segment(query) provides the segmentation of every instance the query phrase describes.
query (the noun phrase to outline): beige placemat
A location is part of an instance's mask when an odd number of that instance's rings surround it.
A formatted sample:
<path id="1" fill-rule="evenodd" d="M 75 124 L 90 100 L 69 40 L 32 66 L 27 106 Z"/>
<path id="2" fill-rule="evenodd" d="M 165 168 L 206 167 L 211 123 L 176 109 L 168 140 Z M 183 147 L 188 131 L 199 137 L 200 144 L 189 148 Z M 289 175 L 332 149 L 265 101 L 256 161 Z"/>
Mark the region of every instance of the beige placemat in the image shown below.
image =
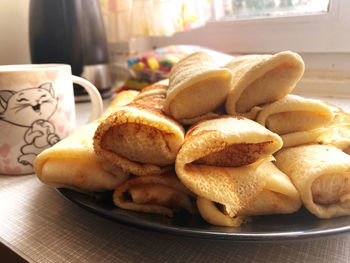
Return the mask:
<path id="1" fill-rule="evenodd" d="M 287 262 L 350 262 L 350 234 L 324 239 L 319 239 L 311 241 L 302 241 L 275 243 L 239 243 L 220 241 L 203 240 L 171 235 L 133 228 L 98 216 L 83 209 L 67 200 L 55 190 L 40 183 L 36 177 L 32 176 L 0 176 L 0 237 L 34 262 L 156 262 Z"/>

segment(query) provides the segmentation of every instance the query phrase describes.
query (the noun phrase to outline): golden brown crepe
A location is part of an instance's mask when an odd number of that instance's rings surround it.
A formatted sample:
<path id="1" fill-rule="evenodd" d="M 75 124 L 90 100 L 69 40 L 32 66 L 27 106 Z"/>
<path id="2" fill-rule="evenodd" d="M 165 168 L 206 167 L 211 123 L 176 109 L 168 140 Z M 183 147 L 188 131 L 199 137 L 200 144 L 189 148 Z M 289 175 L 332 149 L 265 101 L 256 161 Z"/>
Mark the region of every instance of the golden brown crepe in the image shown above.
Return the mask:
<path id="1" fill-rule="evenodd" d="M 220 68 L 216 66 L 212 57 L 208 54 L 202 51 L 199 51 L 191 54 L 183 58 L 172 67 L 169 79 L 169 87 L 164 105 L 164 110 L 166 113 L 182 123 L 182 120 L 189 120 L 204 115 L 213 111 L 224 103 L 231 86 L 231 73 L 228 69 Z"/>
<path id="2" fill-rule="evenodd" d="M 319 139 L 319 143 L 326 144 L 331 144 L 344 151 L 345 153 L 350 154 L 350 114 L 344 111 L 340 108 L 332 104 L 328 103 L 328 105 L 331 109 L 334 115 L 334 117 L 331 123 L 325 127 L 326 129 L 325 131 Z"/>
<path id="3" fill-rule="evenodd" d="M 124 172 L 133 174 L 139 176 L 160 174 L 175 162 L 176 155 L 182 144 L 184 139 L 184 129 L 180 124 L 164 114 L 161 109 L 165 99 L 161 96 L 151 96 L 134 101 L 125 106 L 120 108 L 107 118 L 101 122 L 95 133 L 94 140 L 94 148 L 97 154 L 105 159 L 121 168 Z"/>
<path id="4" fill-rule="evenodd" d="M 232 86 L 226 101 L 226 112 L 229 114 L 241 115 L 249 118 L 254 119 L 259 109 L 259 105 L 273 102 L 278 100 L 291 93 L 297 83 L 304 73 L 304 64 L 302 58 L 296 53 L 288 51 L 284 51 L 273 55 L 249 55 L 236 57 L 224 66 L 232 72 Z"/>
<path id="5" fill-rule="evenodd" d="M 289 176 L 299 192 L 304 206 L 313 214 L 320 218 L 330 218 L 339 216 L 350 215 L 350 156 L 342 151 L 331 145 L 303 145 L 284 149 L 276 154 L 276 166 Z"/>
<path id="6" fill-rule="evenodd" d="M 133 177 L 121 185 L 114 191 L 113 200 L 116 206 L 124 209 L 148 213 L 159 214 L 172 217 L 174 212 L 178 211 L 180 209 L 184 209 L 193 214 L 197 212 L 193 199 L 193 194 L 179 181 L 174 173 L 170 173 L 166 175 L 156 175 L 137 177 Z"/>
<path id="7" fill-rule="evenodd" d="M 257 123 L 243 117 L 229 116 L 220 116 L 222 117 L 199 122 L 191 127 L 186 134 L 185 140 L 177 156 L 175 164 L 175 168 L 177 175 L 183 184 L 198 196 L 220 204 L 224 205 L 230 217 L 234 217 L 236 214 L 244 205 L 255 197 L 257 193 L 261 191 L 264 185 L 263 181 L 259 180 L 259 176 L 256 172 L 259 163 L 263 160 L 270 159 L 271 155 L 282 147 L 282 142 L 279 136 L 269 131 L 265 128 Z"/>
<path id="8" fill-rule="evenodd" d="M 101 121 L 111 112 L 117 108 L 132 101 L 138 93 L 137 91 L 124 91 L 117 95 L 101 118 L 91 123 L 85 125 L 76 130 L 69 136 L 48 149 L 39 154 L 35 160 L 34 165 L 35 172 L 38 177 L 43 183 L 53 187 L 62 187 L 78 189 L 84 191 L 98 191 L 113 190 L 127 179 L 129 174 L 122 171 L 118 166 L 110 164 L 102 158 L 97 156 L 93 148 L 93 137 L 96 129 Z"/>
<path id="9" fill-rule="evenodd" d="M 294 95 L 288 95 L 283 98 L 270 104 L 264 106 L 257 116 L 256 121 L 270 130 L 280 135 L 283 141 L 283 146 L 286 147 L 294 146 L 308 143 L 317 142 L 319 137 L 325 131 L 324 127 L 332 121 L 333 117 L 333 113 L 329 106 L 322 102 L 317 100 L 309 99 Z"/>
<path id="10" fill-rule="evenodd" d="M 279 214 L 288 214 L 296 212 L 301 206 L 301 200 L 298 192 L 287 175 L 283 173 L 271 162 L 264 162 L 255 170 L 256 176 L 260 182 L 260 187 L 254 197 L 246 202 L 237 213 L 235 217 L 230 217 L 224 207 L 219 208 L 215 203 L 202 197 L 198 197 L 197 204 L 201 216 L 208 222 L 215 225 L 224 226 L 238 226 L 247 220 L 247 216 Z M 237 178 L 246 176 L 246 173 L 239 173 L 231 178 L 236 182 Z M 239 191 L 237 195 L 242 195 Z"/>

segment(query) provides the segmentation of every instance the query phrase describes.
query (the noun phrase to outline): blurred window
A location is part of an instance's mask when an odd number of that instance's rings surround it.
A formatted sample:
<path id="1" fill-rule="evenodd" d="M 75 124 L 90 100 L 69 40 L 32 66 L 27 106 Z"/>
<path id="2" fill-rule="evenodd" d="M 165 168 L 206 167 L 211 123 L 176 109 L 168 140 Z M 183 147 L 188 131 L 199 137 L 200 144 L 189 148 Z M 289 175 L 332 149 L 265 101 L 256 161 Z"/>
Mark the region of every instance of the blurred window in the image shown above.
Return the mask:
<path id="1" fill-rule="evenodd" d="M 327 13 L 329 5 L 329 0 L 233 0 L 229 1 L 225 1 L 225 5 L 226 13 L 225 19 L 235 19 L 256 17 L 269 16 L 280 16 L 303 15 L 314 14 Z"/>
<path id="2" fill-rule="evenodd" d="M 188 44 L 203 45 L 233 54 L 256 53 L 270 53 L 285 50 L 291 50 L 303 53 L 350 53 L 350 0 L 195 0 L 210 2 L 213 7 L 211 11 L 211 19 L 203 26 L 187 32 L 180 32 L 171 37 L 159 37 L 152 41 L 153 46 L 160 46 L 168 44 Z"/>

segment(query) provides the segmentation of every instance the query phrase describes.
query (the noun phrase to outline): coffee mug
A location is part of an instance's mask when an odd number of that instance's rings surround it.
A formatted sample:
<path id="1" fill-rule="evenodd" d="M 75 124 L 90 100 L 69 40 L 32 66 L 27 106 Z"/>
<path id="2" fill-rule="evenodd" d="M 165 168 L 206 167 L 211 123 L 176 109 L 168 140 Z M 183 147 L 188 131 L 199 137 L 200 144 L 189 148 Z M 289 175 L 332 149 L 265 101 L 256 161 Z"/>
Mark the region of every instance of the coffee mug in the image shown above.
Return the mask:
<path id="1" fill-rule="evenodd" d="M 77 83 L 86 89 L 91 99 L 92 108 L 89 121 L 96 119 L 101 115 L 103 106 L 102 99 L 96 87 L 85 79 L 72 75 L 70 65 L 60 64 L 30 64 L 26 65 L 8 65 L 0 66 L 0 174 L 5 175 L 21 174 L 21 175 L 33 173 L 33 163 L 35 158 L 39 153 L 48 148 L 69 135 L 76 128 L 76 119 L 75 104 L 73 88 L 73 83 Z"/>

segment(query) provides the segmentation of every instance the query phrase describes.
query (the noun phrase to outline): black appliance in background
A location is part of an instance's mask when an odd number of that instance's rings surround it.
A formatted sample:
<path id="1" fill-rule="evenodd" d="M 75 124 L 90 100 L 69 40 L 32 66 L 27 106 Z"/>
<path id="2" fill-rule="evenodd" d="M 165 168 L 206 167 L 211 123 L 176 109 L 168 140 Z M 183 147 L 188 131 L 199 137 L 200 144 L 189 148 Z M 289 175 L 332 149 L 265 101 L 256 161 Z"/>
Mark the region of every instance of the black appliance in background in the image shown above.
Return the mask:
<path id="1" fill-rule="evenodd" d="M 73 74 L 85 78 L 94 84 L 100 92 L 103 98 L 109 97 L 111 93 L 111 82 L 109 73 L 107 44 L 104 26 L 100 8 L 98 0 L 31 0 L 29 14 L 29 33 L 31 60 L 33 64 L 46 63 L 63 63 L 71 65 Z M 88 100 L 87 92 L 81 87 L 75 84 L 74 89 L 76 101 L 83 101 Z"/>

